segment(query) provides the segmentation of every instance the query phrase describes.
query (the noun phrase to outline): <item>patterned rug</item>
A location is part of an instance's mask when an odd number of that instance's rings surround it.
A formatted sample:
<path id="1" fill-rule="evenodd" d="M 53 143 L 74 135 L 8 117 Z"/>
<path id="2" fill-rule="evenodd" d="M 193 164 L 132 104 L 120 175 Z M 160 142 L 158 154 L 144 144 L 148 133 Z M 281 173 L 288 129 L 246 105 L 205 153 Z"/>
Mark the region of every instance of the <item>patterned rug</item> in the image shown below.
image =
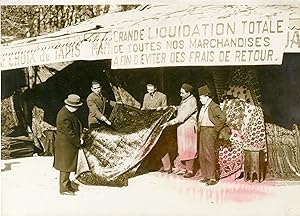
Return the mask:
<path id="1" fill-rule="evenodd" d="M 85 145 L 79 153 L 77 171 L 77 179 L 84 184 L 119 186 L 127 185 L 128 178 L 134 175 L 141 162 L 154 147 L 162 132 L 160 125 L 169 120 L 175 111 L 173 108 L 169 108 L 164 111 L 158 111 L 148 110 L 142 111 L 130 106 L 117 104 L 112 113 L 110 119 L 112 123 L 112 126 L 105 126 L 91 130 L 86 132 L 84 137 Z"/>
<path id="2" fill-rule="evenodd" d="M 11 96 L 7 98 L 2 100 L 1 103 L 1 134 L 2 136 L 6 136 L 13 131 L 11 129 L 19 125 L 19 121 L 17 117 L 14 104 L 13 96 Z"/>
<path id="3" fill-rule="evenodd" d="M 232 75 L 232 79 L 228 82 L 229 90 L 224 94 L 233 96 L 236 99 L 225 99 L 224 103 L 221 106 L 226 114 L 226 124 L 230 127 L 232 134 L 229 141 L 226 142 L 221 140 L 219 144 L 219 159 L 220 177 L 223 178 L 228 176 L 234 174 L 238 177 L 243 166 L 244 161 L 243 154 L 243 148 L 247 147 L 247 148 L 251 147 L 262 148 L 266 153 L 266 131 L 264 121 L 263 111 L 260 105 L 260 98 L 259 87 L 256 73 L 253 67 L 240 67 L 235 70 Z"/>
<path id="4" fill-rule="evenodd" d="M 293 129 L 291 130 L 269 123 L 266 124 L 268 147 L 268 178 L 272 179 L 281 180 L 300 180 L 300 127 L 296 125 L 293 125 Z"/>

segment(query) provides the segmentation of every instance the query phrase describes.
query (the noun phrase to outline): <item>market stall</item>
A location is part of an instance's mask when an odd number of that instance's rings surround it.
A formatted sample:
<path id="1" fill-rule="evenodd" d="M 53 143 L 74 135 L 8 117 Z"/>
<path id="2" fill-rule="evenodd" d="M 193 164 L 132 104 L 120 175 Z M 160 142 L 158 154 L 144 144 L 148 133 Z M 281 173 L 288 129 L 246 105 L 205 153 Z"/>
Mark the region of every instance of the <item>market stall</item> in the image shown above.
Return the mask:
<path id="1" fill-rule="evenodd" d="M 225 177 L 241 170 L 243 162 L 242 148 L 246 146 L 260 147 L 268 154 L 268 134 L 277 132 L 265 126 L 266 119 L 289 129 L 295 124 L 300 124 L 298 111 L 300 106 L 299 97 L 299 61 L 300 43 L 299 36 L 300 8 L 292 5 L 262 6 L 205 6 L 151 5 L 131 11 L 104 15 L 48 35 L 13 42 L 1 45 L 1 74 L 6 80 L 15 79 L 14 89 L 5 89 L 1 99 L 6 100 L 16 88 L 26 87 L 22 92 L 22 106 L 23 115 L 18 120 L 32 129 L 36 119 L 32 115 L 35 106 L 44 109 L 44 121 L 53 126 L 56 114 L 67 94 L 73 91 L 85 99 L 89 91 L 91 79 L 100 79 L 108 96 L 131 106 L 138 107 L 144 93 L 144 86 L 147 79 L 155 76 L 159 81 L 159 88 L 168 95 L 169 104 L 179 103 L 178 91 L 182 82 L 186 81 L 197 87 L 207 84 L 212 87 L 215 101 L 220 103 L 225 95 L 232 95 L 236 100 L 228 102 L 226 107 L 229 123 L 237 136 L 233 138 L 234 147 L 221 147 L 219 154 L 221 161 L 221 176 Z M 292 166 L 295 179 L 299 174 L 299 166 Z M 86 109 L 82 109 L 79 114 L 85 122 Z M 269 167 L 276 166 L 274 160 L 270 160 Z M 299 157 L 299 145 L 295 145 L 296 152 Z M 286 99 L 285 103 L 279 104 L 282 98 Z M 12 106 L 16 104 L 10 99 Z M 34 131 L 34 141 L 37 136 Z M 17 74 L 17 78 L 11 78 Z"/>

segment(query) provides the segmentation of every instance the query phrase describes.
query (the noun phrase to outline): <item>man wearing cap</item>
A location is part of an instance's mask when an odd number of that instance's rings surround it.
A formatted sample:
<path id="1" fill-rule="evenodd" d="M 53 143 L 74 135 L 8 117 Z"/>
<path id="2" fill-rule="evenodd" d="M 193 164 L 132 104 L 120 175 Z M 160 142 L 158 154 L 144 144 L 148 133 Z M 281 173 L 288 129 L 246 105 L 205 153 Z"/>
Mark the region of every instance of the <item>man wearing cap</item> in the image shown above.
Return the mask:
<path id="1" fill-rule="evenodd" d="M 226 122 L 226 118 L 224 113 L 216 103 L 214 102 L 210 96 L 210 90 L 207 85 L 199 88 L 198 90 L 200 101 L 202 104 L 202 106 L 198 116 L 198 120 L 199 148 L 199 157 L 201 172 L 203 179 L 200 181 L 208 186 L 211 185 L 215 185 L 217 182 L 216 170 L 217 168 L 216 145 L 216 141 L 218 137 L 220 131 Z"/>
<path id="2" fill-rule="evenodd" d="M 107 125 L 111 125 L 111 123 L 106 117 L 104 114 L 105 112 L 107 103 L 108 103 L 112 106 L 113 106 L 117 103 L 114 101 L 110 101 L 104 97 L 101 93 L 102 88 L 99 82 L 95 80 L 93 80 L 91 85 L 91 89 L 92 91 L 87 98 L 87 104 L 89 109 L 88 122 L 90 128 L 96 128 L 100 126 L 104 121 Z"/>
<path id="3" fill-rule="evenodd" d="M 193 89 L 191 85 L 184 83 L 180 90 L 180 95 L 182 99 L 180 105 L 176 107 L 177 111 L 177 117 L 163 124 L 162 127 L 164 128 L 171 125 L 180 124 L 177 128 L 177 137 L 178 153 L 180 161 L 185 164 L 185 170 L 176 174 L 183 174 L 184 177 L 187 178 L 194 176 L 193 169 L 194 160 L 197 156 L 197 133 L 195 128 L 196 126 L 197 102 L 196 98 L 192 95 Z"/>
<path id="4" fill-rule="evenodd" d="M 83 142 L 82 138 L 81 140 L 82 127 L 81 123 L 74 113 L 82 104 L 79 96 L 75 94 L 70 94 L 66 100 L 65 98 L 65 106 L 61 108 L 57 115 L 56 124 L 57 129 L 57 133 L 55 143 L 54 162 L 53 167 L 60 171 L 59 180 L 59 188 L 60 194 L 65 195 L 74 195 L 76 190 L 71 186 L 71 182 L 69 178 L 71 172 L 75 172 L 77 164 L 78 152 L 80 146 Z"/>

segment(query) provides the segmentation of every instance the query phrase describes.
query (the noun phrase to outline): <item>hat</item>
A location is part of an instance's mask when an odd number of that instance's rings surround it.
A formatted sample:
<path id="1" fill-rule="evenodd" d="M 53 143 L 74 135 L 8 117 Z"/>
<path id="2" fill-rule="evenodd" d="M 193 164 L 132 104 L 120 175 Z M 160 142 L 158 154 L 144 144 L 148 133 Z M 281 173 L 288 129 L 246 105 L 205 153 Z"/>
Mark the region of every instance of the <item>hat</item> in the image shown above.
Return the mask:
<path id="1" fill-rule="evenodd" d="M 78 95 L 74 94 L 70 94 L 69 96 L 68 94 L 68 98 L 64 100 L 65 104 L 66 104 L 73 107 L 78 107 L 82 105 L 83 104 L 80 100 L 80 97 Z"/>
<path id="2" fill-rule="evenodd" d="M 210 91 L 207 85 L 203 86 L 199 88 L 198 89 L 199 96 L 203 95 L 208 96 L 210 93 Z"/>
<path id="3" fill-rule="evenodd" d="M 190 92 L 190 94 L 193 90 L 193 87 L 189 84 L 184 83 L 181 88 L 185 90 L 186 92 Z"/>

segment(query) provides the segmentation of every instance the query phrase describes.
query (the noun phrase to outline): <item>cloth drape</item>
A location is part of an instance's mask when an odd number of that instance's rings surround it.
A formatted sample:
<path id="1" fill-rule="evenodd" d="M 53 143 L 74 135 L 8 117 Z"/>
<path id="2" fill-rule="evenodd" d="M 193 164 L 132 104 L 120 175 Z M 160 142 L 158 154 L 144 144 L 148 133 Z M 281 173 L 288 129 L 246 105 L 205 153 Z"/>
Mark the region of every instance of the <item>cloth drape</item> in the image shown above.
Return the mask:
<path id="1" fill-rule="evenodd" d="M 122 186 L 127 184 L 128 178 L 134 175 L 141 162 L 152 149 L 154 147 L 162 132 L 160 125 L 168 121 L 174 113 L 174 108 L 168 108 L 165 110 L 160 111 L 150 110 L 140 110 L 136 108 L 125 105 L 116 104 L 110 116 L 111 126 L 105 126 L 93 129 L 86 132 L 84 138 L 85 145 L 84 146 L 79 154 L 77 170 L 77 179 L 84 184 L 101 185 L 111 185 Z"/>

